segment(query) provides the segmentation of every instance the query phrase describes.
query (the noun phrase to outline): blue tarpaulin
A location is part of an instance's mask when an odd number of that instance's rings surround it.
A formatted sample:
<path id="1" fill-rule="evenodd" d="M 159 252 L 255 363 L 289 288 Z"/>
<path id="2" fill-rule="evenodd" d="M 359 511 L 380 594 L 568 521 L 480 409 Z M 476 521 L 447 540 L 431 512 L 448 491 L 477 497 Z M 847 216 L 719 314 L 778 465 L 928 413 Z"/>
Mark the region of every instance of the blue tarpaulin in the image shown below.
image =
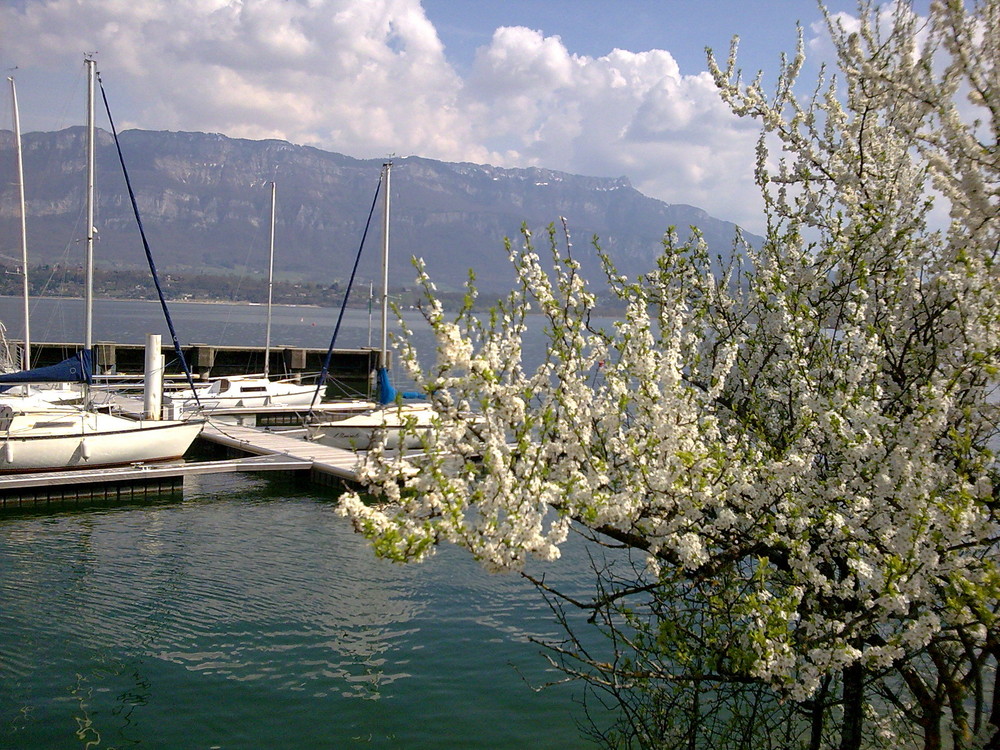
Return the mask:
<path id="1" fill-rule="evenodd" d="M 71 357 L 53 365 L 14 372 L 10 373 L 0 374 L 0 384 L 64 382 L 90 383 L 92 379 L 91 353 L 87 350 L 81 350 Z"/>
<path id="2" fill-rule="evenodd" d="M 379 404 L 384 405 L 390 404 L 395 402 L 397 397 L 397 391 L 391 383 L 389 379 L 389 374 L 387 368 L 381 366 L 377 373 L 377 399 Z M 426 397 L 418 392 L 403 392 L 400 396 L 404 399 L 418 399 Z"/>

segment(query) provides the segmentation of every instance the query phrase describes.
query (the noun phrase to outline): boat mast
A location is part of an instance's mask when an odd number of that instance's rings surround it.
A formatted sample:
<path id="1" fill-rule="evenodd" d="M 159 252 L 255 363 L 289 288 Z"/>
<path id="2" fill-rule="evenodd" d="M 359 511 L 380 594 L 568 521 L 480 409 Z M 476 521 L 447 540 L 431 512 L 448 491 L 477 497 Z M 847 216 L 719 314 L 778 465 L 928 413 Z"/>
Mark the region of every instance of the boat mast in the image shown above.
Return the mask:
<path id="1" fill-rule="evenodd" d="M 370 349 L 372 341 L 372 329 L 373 307 L 374 296 L 373 291 L 373 282 L 369 281 L 368 319 L 368 338 L 367 345 Z"/>
<path id="2" fill-rule="evenodd" d="M 26 370 L 30 369 L 31 351 L 29 312 L 29 287 L 26 224 L 25 194 L 21 137 L 16 89 L 14 78 L 10 76 L 9 80 L 11 89 L 13 125 L 16 153 L 19 194 L 21 240 L 23 284 L 23 318 L 24 322 L 23 335 L 22 369 Z"/>
<path id="3" fill-rule="evenodd" d="M 87 68 L 88 91 L 87 112 L 87 163 L 86 230 L 87 234 L 86 249 L 85 316 L 85 347 L 92 359 L 93 353 L 93 279 L 94 223 L 94 185 L 95 163 L 95 123 L 94 110 L 96 61 L 88 57 L 85 61 Z"/>
<path id="4" fill-rule="evenodd" d="M 382 165 L 384 178 L 382 244 L 382 296 L 381 319 L 381 344 L 380 367 L 388 368 L 388 347 L 387 328 L 389 299 L 388 284 L 389 244 L 390 183 L 390 174 L 392 162 L 387 162 Z"/>
<path id="5" fill-rule="evenodd" d="M 269 375 L 269 367 L 271 332 L 273 288 L 273 269 L 275 226 L 276 188 L 275 182 L 271 180 L 270 225 L 270 242 L 269 255 L 267 311 L 263 374 L 266 379 Z"/>

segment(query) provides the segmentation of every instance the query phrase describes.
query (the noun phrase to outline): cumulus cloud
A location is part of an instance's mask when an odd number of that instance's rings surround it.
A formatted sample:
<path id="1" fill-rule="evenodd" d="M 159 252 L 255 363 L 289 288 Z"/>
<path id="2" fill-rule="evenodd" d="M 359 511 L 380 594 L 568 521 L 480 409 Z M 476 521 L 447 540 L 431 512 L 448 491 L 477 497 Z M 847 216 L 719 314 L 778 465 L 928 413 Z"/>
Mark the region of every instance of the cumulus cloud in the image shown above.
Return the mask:
<path id="1" fill-rule="evenodd" d="M 641 191 L 669 202 L 695 204 L 718 216 L 743 222 L 753 222 L 757 211 L 751 177 L 756 128 L 737 120 L 720 100 L 708 72 L 684 75 L 670 52 L 659 50 L 636 52 L 617 49 L 602 57 L 573 56 L 556 37 L 545 37 L 541 32 L 522 28 L 499 28 L 488 46 L 481 49 L 463 94 L 476 114 L 476 138 L 508 162 L 557 168 L 582 174 L 628 176 Z"/>
<path id="2" fill-rule="evenodd" d="M 82 51 L 96 51 L 100 70 L 113 93 L 121 82 L 131 91 L 128 121 L 142 127 L 215 131 L 248 138 L 275 137 L 361 155 L 383 155 L 403 148 L 415 152 L 457 150 L 448 140 L 463 141 L 454 102 L 461 83 L 449 65 L 435 31 L 416 0 L 213 0 L 145 0 L 139 3 L 116 0 L 26 0 L 22 13 L 10 8 L 2 12 L 4 27 L 14 29 L 6 55 L 22 67 L 78 64 Z"/>
<path id="3" fill-rule="evenodd" d="M 664 201 L 698 205 L 714 215 L 755 228 L 760 216 L 751 177 L 755 128 L 734 118 L 717 97 L 707 72 L 683 72 L 668 50 L 614 51 L 598 58 L 573 54 L 558 36 L 523 27 L 501 27 L 478 53 L 467 78 L 460 77 L 418 0 L 142 0 L 22 0 L 0 8 L 0 25 L 4 30 L 4 58 L 22 67 L 73 70 L 86 50 L 95 52 L 113 103 L 123 103 L 118 126 L 220 132 L 236 137 L 284 139 L 362 157 L 380 157 L 391 153 L 510 166 L 538 166 L 594 176 L 628 176 L 640 191 Z"/>

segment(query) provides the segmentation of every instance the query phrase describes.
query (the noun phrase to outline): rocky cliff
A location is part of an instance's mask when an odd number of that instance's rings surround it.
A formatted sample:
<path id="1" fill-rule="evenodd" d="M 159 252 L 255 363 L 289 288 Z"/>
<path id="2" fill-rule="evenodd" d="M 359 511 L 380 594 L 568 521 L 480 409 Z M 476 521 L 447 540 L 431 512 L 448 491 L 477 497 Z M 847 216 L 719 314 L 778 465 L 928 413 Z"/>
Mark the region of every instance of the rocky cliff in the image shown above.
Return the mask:
<path id="1" fill-rule="evenodd" d="M 249 141 L 212 134 L 130 130 L 121 134 L 121 143 L 143 221 L 158 266 L 166 272 L 195 270 L 266 273 L 269 227 L 270 180 L 277 183 L 275 268 L 284 276 L 325 283 L 347 278 L 373 201 L 382 160 L 362 160 L 276 140 Z M 460 287 L 472 267 L 483 290 L 508 289 L 511 278 L 503 237 L 518 238 L 522 223 L 538 233 L 566 216 L 573 236 L 574 252 L 592 278 L 600 276 L 590 238 L 596 234 L 623 273 L 635 274 L 650 269 L 667 226 L 699 226 L 716 252 L 729 252 L 735 227 L 691 206 L 666 204 L 638 193 L 625 178 L 603 180 L 542 169 L 509 169 L 408 157 L 395 159 L 392 175 L 391 274 L 395 285 L 413 282 L 412 255 L 423 256 L 436 283 L 444 290 Z M 82 264 L 85 178 L 85 129 L 72 128 L 54 133 L 28 133 L 23 138 L 30 263 Z M 99 131 L 97 165 L 97 265 L 139 266 L 146 262 L 111 135 Z M 12 133 L 0 130 L 2 189 L 0 196 L 0 255 L 20 258 Z M 379 214 L 375 213 L 359 278 L 378 277 Z"/>

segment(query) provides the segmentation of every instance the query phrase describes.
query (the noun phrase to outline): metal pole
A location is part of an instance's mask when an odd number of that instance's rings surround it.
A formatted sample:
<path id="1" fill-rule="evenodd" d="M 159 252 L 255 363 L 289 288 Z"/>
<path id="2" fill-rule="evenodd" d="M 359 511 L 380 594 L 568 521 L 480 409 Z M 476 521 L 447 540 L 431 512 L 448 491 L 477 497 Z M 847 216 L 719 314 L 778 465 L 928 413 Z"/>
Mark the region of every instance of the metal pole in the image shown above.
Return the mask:
<path id="1" fill-rule="evenodd" d="M 92 353 L 93 345 L 93 279 L 94 223 L 94 185 L 95 163 L 95 128 L 94 105 L 96 60 L 86 59 L 88 86 L 87 119 L 87 155 L 86 244 L 85 322 L 85 349 Z"/>
<path id="2" fill-rule="evenodd" d="M 13 124 L 16 153 L 19 194 L 23 284 L 23 344 L 22 369 L 30 369 L 31 355 L 29 300 L 29 287 L 26 224 L 25 193 L 23 170 L 23 161 L 18 107 L 15 82 L 13 77 L 8 77 L 11 87 Z"/>
<path id="3" fill-rule="evenodd" d="M 367 344 L 370 349 L 372 340 L 372 329 L 373 307 L 373 302 L 374 298 L 373 291 L 373 282 L 370 282 L 369 287 L 368 314 L 368 339 Z"/>
<path id="4" fill-rule="evenodd" d="M 388 283 L 389 249 L 390 182 L 391 162 L 386 162 L 383 166 L 384 183 L 383 210 L 382 285 L 381 334 L 381 354 L 380 367 L 388 367 L 388 338 L 387 334 L 389 298 Z"/>
<path id="5" fill-rule="evenodd" d="M 160 334 L 147 334 L 145 350 L 144 389 L 144 415 L 147 420 L 161 420 L 163 384 L 163 358 Z"/>
<path id="6" fill-rule="evenodd" d="M 271 332 L 273 289 L 273 271 L 276 199 L 276 185 L 273 180 L 271 184 L 270 223 L 270 243 L 269 258 L 267 311 L 263 374 L 266 379 L 269 374 L 269 367 Z"/>

